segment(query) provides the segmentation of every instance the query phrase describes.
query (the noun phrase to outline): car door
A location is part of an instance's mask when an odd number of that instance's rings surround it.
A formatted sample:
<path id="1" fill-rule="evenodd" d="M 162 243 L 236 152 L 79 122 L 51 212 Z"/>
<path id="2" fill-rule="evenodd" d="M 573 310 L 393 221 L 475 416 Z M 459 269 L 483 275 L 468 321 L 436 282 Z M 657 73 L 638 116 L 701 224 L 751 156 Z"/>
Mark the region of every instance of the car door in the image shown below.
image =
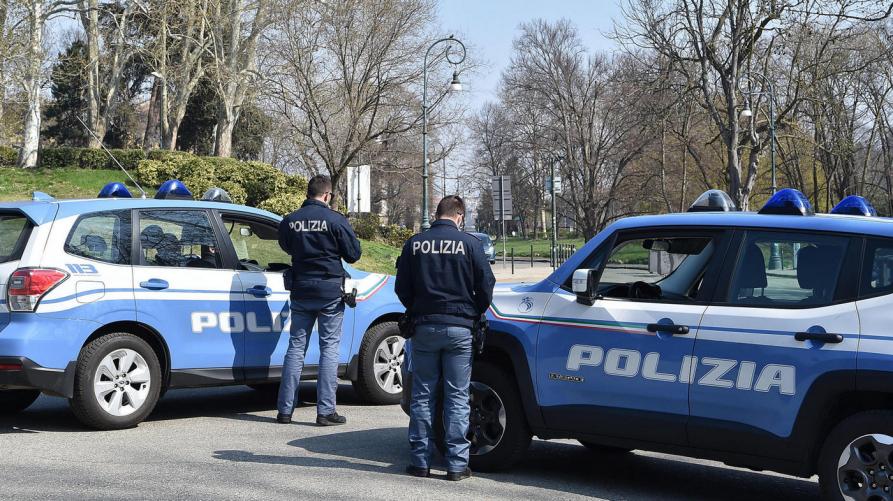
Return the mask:
<path id="1" fill-rule="evenodd" d="M 728 260 L 721 281 L 726 284 L 706 311 L 696 338 L 694 354 L 698 362 L 690 390 L 691 416 L 689 434 L 693 445 L 702 448 L 750 453 L 761 456 L 794 457 L 801 452 L 794 447 L 780 447 L 778 443 L 792 437 L 800 413 L 820 413 L 826 409 L 804 407 L 804 399 L 819 379 L 824 390 L 852 385 L 859 339 L 859 320 L 854 299 L 862 240 L 844 235 L 778 230 L 755 230 L 741 231 L 735 240 L 736 257 Z"/>
<path id="2" fill-rule="evenodd" d="M 146 209 L 138 211 L 139 245 L 138 262 L 133 270 L 137 304 L 137 317 L 158 330 L 167 341 L 170 352 L 173 384 L 194 385 L 240 379 L 244 356 L 245 318 L 241 283 L 237 271 L 224 267 L 218 236 L 212 226 L 209 211 L 196 209 Z"/>
<path id="3" fill-rule="evenodd" d="M 237 273 L 242 284 L 246 313 L 245 354 L 246 377 L 250 380 L 262 380 L 281 377 L 281 371 L 289 337 L 289 291 L 284 289 L 282 273 L 291 263 L 291 257 L 280 248 L 278 241 L 278 222 L 252 215 L 234 212 L 222 212 L 220 216 L 224 234 L 232 248 Z M 342 341 L 340 345 L 339 361 L 346 364 L 349 360 L 353 329 L 354 309 L 345 307 Z M 307 366 L 314 366 L 319 364 L 319 351 L 318 334 L 314 325 L 305 360 Z M 311 369 L 305 374 L 312 375 Z"/>
<path id="4" fill-rule="evenodd" d="M 694 341 L 726 243 L 724 231 L 698 228 L 666 229 L 657 228 L 620 232 L 595 251 L 580 268 L 601 270 L 596 299 L 592 305 L 583 304 L 565 287 L 555 293 L 546 307 L 538 338 L 537 385 L 547 427 L 579 433 L 641 439 L 680 444 L 685 442 L 685 425 L 688 415 L 688 389 Z"/>

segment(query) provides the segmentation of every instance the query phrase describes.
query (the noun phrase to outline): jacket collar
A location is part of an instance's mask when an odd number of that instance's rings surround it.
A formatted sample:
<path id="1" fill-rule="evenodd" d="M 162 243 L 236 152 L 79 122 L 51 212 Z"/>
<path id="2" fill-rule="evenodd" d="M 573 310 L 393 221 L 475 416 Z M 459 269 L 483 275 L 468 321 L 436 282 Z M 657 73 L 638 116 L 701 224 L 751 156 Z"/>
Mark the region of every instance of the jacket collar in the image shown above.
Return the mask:
<path id="1" fill-rule="evenodd" d="M 302 207 L 305 207 L 309 205 L 314 205 L 326 208 L 330 208 L 328 205 L 321 201 L 314 199 L 307 199 L 303 202 Z"/>
<path id="2" fill-rule="evenodd" d="M 431 223 L 431 228 L 442 226 L 451 228 L 452 229 L 458 230 L 458 227 L 455 222 L 447 219 L 438 219 Z"/>

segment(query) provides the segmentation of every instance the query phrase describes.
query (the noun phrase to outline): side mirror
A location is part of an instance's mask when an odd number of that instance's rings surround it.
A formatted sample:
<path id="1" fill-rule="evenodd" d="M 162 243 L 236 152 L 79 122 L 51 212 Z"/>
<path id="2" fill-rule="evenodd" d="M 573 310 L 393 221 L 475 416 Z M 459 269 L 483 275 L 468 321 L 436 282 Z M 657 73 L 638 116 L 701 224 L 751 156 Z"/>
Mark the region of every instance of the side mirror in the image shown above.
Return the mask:
<path id="1" fill-rule="evenodd" d="M 572 291 L 576 294 L 578 303 L 591 307 L 598 298 L 596 293 L 598 280 L 598 269 L 579 269 L 574 271 L 572 278 Z"/>

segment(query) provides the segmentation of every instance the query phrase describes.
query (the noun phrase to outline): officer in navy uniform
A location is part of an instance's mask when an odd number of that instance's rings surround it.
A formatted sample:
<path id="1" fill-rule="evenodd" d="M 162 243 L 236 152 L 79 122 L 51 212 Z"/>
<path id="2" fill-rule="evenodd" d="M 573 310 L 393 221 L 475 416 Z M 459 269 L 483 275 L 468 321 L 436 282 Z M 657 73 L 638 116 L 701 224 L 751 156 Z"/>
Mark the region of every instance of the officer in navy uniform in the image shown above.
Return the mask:
<path id="1" fill-rule="evenodd" d="M 430 475 L 429 462 L 433 451 L 432 426 L 438 395 L 442 395 L 447 467 L 447 479 L 457 481 L 472 476 L 468 467 L 470 443 L 466 435 L 469 427 L 469 391 L 472 356 L 472 328 L 491 303 L 495 280 L 480 241 L 475 237 L 459 229 L 465 213 L 465 203 L 457 196 L 447 196 L 437 205 L 436 220 L 428 231 L 411 237 L 405 244 L 399 259 L 395 287 L 396 293 L 414 324 L 412 343 L 413 378 L 410 411 L 409 438 L 411 450 L 411 462 L 406 471 L 413 476 L 426 477 Z"/>
<path id="2" fill-rule="evenodd" d="M 345 274 L 341 259 L 353 264 L 362 256 L 360 243 L 346 218 L 329 207 L 332 196 L 332 183 L 328 176 L 316 175 L 308 183 L 307 199 L 300 209 L 284 217 L 279 226 L 279 244 L 292 258 L 290 294 L 291 308 L 290 339 L 284 362 L 281 384 L 278 397 L 278 423 L 290 424 L 298 391 L 308 343 L 314 324 L 318 325 L 320 356 L 317 386 L 317 424 L 327 426 L 345 424 L 347 419 L 336 412 L 337 369 L 344 308 L 342 291 Z"/>

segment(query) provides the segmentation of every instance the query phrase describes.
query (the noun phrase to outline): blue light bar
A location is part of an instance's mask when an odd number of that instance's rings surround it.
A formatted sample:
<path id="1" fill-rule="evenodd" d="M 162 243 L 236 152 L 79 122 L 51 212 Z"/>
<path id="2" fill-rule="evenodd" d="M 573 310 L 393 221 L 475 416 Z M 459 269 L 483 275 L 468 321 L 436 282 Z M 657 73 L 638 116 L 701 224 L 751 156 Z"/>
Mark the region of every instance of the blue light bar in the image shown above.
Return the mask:
<path id="1" fill-rule="evenodd" d="M 791 188 L 785 188 L 774 194 L 758 212 L 760 214 L 791 215 L 813 215 L 814 213 L 812 206 L 806 196 L 798 190 Z"/>
<path id="2" fill-rule="evenodd" d="M 184 184 L 180 180 L 173 179 L 164 182 L 157 191 L 154 198 L 156 199 L 179 200 L 189 200 L 193 199 L 193 195 Z"/>
<path id="3" fill-rule="evenodd" d="M 875 209 L 868 200 L 860 196 L 851 195 L 846 197 L 833 208 L 830 213 L 835 214 L 854 215 L 872 217 L 876 217 L 877 213 Z"/>
<path id="4" fill-rule="evenodd" d="M 98 194 L 98 198 L 132 198 L 132 195 L 123 183 L 117 182 L 112 182 L 105 185 Z"/>
<path id="5" fill-rule="evenodd" d="M 687 212 L 728 212 L 737 210 L 736 206 L 729 195 L 723 191 L 718 189 L 711 189 L 700 195 L 692 205 L 688 208 Z"/>

